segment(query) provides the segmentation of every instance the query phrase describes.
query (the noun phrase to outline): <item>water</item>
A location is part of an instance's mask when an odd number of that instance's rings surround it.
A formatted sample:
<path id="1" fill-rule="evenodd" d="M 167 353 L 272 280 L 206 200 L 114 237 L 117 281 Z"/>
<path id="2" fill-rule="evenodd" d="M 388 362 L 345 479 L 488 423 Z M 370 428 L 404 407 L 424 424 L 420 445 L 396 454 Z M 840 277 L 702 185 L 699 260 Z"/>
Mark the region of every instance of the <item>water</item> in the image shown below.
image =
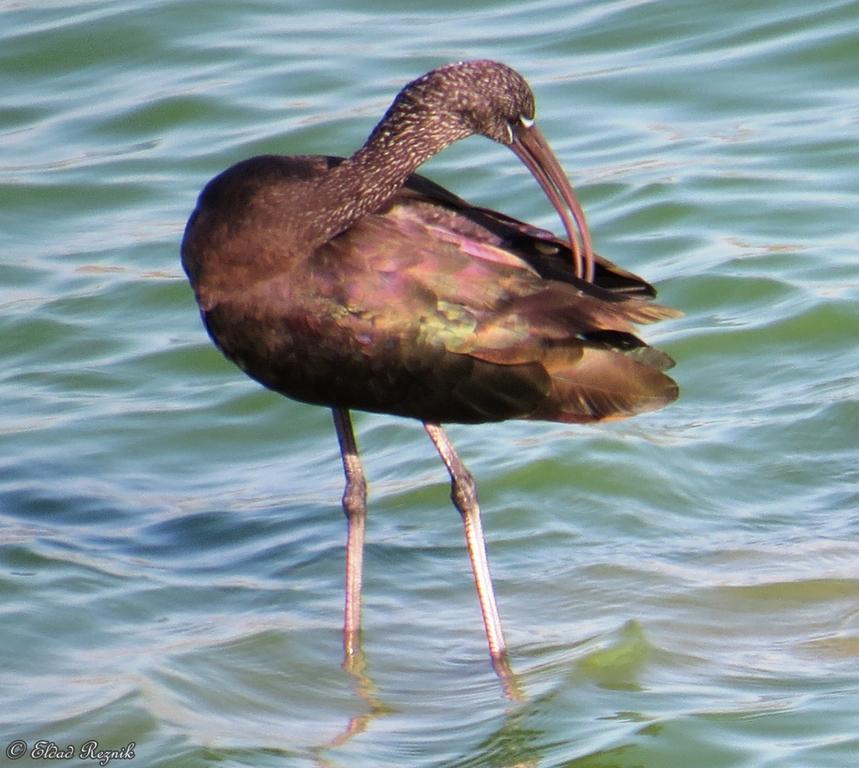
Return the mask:
<path id="1" fill-rule="evenodd" d="M 857 210 L 859 206 L 859 5 L 852 3 L 527 2 L 310 4 L 62 0 L 0 4 L 0 673 L 0 747 L 27 742 L 19 765 L 46 765 L 35 743 L 120 749 L 134 742 L 132 766 L 788 766 L 844 768 L 859 751 L 859 491 Z M 362 414 L 355 420 L 371 483 L 364 612 L 366 667 L 361 676 L 341 670 L 342 481 L 330 414 L 265 393 L 221 359 L 205 338 L 178 262 L 178 242 L 197 193 L 208 178 L 239 158 L 262 152 L 348 152 L 359 145 L 401 84 L 441 62 L 476 57 L 499 58 L 523 72 L 537 91 L 540 124 L 579 189 L 600 251 L 657 283 L 662 298 L 686 315 L 645 334 L 676 357 L 682 398 L 662 412 L 594 429 L 524 422 L 449 430 L 478 480 L 498 597 L 522 697 L 509 699 L 489 666 L 460 531 L 442 467 L 418 425 Z M 474 138 L 433 159 L 424 172 L 470 199 L 550 227 L 560 226 L 535 184 L 505 149 Z M 97 765 L 92 752 L 62 764 Z"/>

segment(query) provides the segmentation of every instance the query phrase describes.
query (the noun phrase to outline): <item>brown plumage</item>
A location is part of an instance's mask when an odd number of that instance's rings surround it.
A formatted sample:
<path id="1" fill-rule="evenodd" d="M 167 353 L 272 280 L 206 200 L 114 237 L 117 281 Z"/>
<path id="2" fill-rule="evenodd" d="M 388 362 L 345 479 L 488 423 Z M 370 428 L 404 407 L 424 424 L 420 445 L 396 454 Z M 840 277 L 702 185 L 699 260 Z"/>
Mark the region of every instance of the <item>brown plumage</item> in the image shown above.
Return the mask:
<path id="1" fill-rule="evenodd" d="M 483 554 L 472 551 L 483 546 L 473 484 L 437 424 L 444 422 L 477 423 L 517 418 L 581 423 L 624 417 L 663 406 L 677 397 L 676 384 L 662 372 L 673 364 L 667 355 L 646 345 L 635 333 L 635 326 L 678 314 L 651 301 L 655 291 L 646 281 L 593 254 L 584 215 L 559 165 L 534 125 L 534 97 L 522 77 L 502 64 L 478 60 L 436 69 L 405 87 L 362 148 L 349 158 L 264 156 L 242 161 L 207 184 L 189 221 L 182 246 L 182 259 L 211 337 L 224 354 L 262 384 L 289 397 L 334 409 L 347 479 L 344 508 L 350 521 L 346 637 L 347 656 L 357 645 L 361 544 L 366 493 L 347 412 L 354 408 L 423 420 L 452 475 L 454 499 L 463 515 L 492 656 L 497 662 L 504 658 L 504 646 Z M 452 142 L 478 132 L 510 147 L 532 172 L 563 219 L 567 239 L 487 209 L 474 207 L 413 171 L 417 166 Z"/>

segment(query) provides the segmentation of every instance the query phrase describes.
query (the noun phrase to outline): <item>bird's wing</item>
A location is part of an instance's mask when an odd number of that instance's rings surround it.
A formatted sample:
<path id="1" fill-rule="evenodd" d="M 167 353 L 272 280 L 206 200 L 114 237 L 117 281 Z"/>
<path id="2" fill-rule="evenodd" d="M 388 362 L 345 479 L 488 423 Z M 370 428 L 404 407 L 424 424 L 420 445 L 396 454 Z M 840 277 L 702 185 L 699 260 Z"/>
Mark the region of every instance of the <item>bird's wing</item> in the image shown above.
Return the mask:
<path id="1" fill-rule="evenodd" d="M 434 381 L 432 385 L 460 403 L 445 420 L 474 421 L 508 418 L 537 418 L 565 421 L 591 421 L 625 416 L 662 406 L 676 397 L 676 384 L 660 371 L 672 363 L 668 356 L 647 346 L 634 335 L 634 325 L 659 319 L 671 313 L 643 298 L 620 293 L 605 299 L 606 290 L 543 278 L 534 264 L 478 232 L 453 209 L 443 208 L 405 196 L 377 214 L 369 216 L 320 249 L 314 260 L 313 275 L 323 292 L 330 291 L 330 304 L 339 308 L 336 322 L 364 347 L 365 353 L 391 368 L 407 368 Z"/>
<path id="2" fill-rule="evenodd" d="M 416 174 L 408 180 L 399 197 L 434 206 L 438 216 L 442 216 L 444 211 L 451 212 L 448 223 L 465 236 L 482 238 L 516 254 L 545 278 L 581 285 L 585 282 L 575 275 L 574 262 L 569 243 L 548 230 L 540 228 L 488 208 L 473 205 L 455 195 L 426 177 Z M 604 292 L 644 298 L 654 298 L 656 290 L 641 277 L 622 268 L 595 253 L 595 274 L 590 289 L 600 295 Z M 672 316 L 680 315 L 675 311 L 671 311 Z"/>

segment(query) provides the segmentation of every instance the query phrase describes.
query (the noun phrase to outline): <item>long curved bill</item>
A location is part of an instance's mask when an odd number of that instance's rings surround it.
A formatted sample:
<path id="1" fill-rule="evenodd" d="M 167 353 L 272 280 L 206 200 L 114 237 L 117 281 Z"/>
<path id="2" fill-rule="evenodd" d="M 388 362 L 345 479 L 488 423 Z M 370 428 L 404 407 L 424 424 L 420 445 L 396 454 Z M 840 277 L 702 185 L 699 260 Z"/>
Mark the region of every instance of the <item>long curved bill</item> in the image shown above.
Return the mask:
<path id="1" fill-rule="evenodd" d="M 513 139 L 510 148 L 529 170 L 538 182 L 546 195 L 562 219 L 573 254 L 576 276 L 592 283 L 594 276 L 594 259 L 590 235 L 584 212 L 564 171 L 542 134 L 533 123 L 522 118 L 513 130 Z"/>

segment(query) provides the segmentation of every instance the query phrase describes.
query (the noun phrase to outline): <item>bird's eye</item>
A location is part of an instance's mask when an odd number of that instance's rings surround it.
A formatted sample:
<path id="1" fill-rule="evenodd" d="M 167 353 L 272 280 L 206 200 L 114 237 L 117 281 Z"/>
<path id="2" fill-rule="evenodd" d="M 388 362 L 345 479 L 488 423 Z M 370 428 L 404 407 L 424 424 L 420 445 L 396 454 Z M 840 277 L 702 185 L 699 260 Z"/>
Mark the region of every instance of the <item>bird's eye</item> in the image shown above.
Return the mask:
<path id="1" fill-rule="evenodd" d="M 519 121 L 522 126 L 527 129 L 532 127 L 535 122 L 533 118 L 526 117 L 523 113 L 519 117 Z"/>

